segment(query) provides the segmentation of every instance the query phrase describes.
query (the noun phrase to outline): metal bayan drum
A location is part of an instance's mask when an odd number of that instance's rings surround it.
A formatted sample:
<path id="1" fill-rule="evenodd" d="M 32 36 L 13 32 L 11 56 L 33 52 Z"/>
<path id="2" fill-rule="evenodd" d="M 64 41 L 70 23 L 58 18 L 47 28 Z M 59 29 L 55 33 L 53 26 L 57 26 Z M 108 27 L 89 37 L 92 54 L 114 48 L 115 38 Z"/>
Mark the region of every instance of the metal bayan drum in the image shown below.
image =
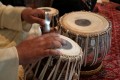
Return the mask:
<path id="1" fill-rule="evenodd" d="M 35 63 L 28 65 L 25 69 L 25 73 L 26 79 L 24 80 L 34 80 L 34 78 L 35 78 L 39 80 L 70 80 L 74 79 L 79 80 L 80 71 L 82 63 L 82 59 L 83 53 L 82 55 L 82 50 L 78 44 L 71 39 L 61 35 L 59 36 L 62 38 L 67 41 L 66 45 L 64 45 L 59 49 L 58 50 L 63 54 L 59 56 L 52 56 L 44 58 L 43 59 L 38 61 Z"/>
<path id="2" fill-rule="evenodd" d="M 109 21 L 105 18 L 102 16 L 95 13 L 89 12 L 78 11 L 76 12 L 72 12 L 64 15 L 60 18 L 59 23 L 59 30 L 61 34 L 66 36 L 72 39 L 78 43 L 79 44 L 83 51 L 83 64 L 81 70 L 81 75 L 92 75 L 99 71 L 101 69 L 102 65 L 102 61 L 108 52 L 110 48 L 111 40 L 111 25 Z"/>
<path id="3" fill-rule="evenodd" d="M 59 11 L 57 9 L 50 7 L 41 7 L 37 9 L 42 9 L 48 12 L 51 16 L 51 23 L 50 24 L 52 28 L 55 28 L 58 24 L 59 15 Z"/>

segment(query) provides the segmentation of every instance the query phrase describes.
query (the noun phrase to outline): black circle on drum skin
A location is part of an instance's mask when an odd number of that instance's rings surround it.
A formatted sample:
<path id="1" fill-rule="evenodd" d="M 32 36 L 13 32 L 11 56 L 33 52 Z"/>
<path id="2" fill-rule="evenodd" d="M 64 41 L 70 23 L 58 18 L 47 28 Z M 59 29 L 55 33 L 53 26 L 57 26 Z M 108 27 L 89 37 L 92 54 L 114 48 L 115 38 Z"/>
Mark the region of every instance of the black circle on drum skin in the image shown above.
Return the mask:
<path id="1" fill-rule="evenodd" d="M 69 41 L 65 40 L 66 42 L 66 44 L 62 45 L 61 49 L 68 49 L 66 50 L 72 49 L 72 45 Z"/>
<path id="2" fill-rule="evenodd" d="M 47 11 L 48 12 L 52 11 L 49 9 L 41 9 Z"/>
<path id="3" fill-rule="evenodd" d="M 89 20 L 85 19 L 78 19 L 74 21 L 76 22 L 75 23 L 76 25 L 85 27 L 90 25 L 91 23 Z"/>

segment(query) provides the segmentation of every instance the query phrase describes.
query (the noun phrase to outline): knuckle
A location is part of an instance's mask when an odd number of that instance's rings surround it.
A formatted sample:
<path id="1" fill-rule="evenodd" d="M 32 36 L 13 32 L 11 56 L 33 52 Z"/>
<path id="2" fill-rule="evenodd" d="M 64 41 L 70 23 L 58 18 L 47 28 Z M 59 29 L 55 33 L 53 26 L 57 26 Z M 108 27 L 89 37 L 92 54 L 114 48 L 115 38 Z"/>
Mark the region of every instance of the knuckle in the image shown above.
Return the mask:
<path id="1" fill-rule="evenodd" d="M 58 41 L 54 41 L 53 43 L 56 49 L 57 48 L 58 48 L 62 46 L 60 42 Z"/>

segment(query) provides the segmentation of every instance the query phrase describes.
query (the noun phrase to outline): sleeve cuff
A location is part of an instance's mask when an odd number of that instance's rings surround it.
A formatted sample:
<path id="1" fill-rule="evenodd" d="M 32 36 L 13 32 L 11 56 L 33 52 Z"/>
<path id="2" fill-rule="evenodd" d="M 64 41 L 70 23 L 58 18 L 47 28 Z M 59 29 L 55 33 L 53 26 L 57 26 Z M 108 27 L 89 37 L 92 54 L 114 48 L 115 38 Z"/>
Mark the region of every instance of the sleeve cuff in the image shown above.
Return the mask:
<path id="1" fill-rule="evenodd" d="M 26 8 L 24 7 L 14 7 L 9 5 L 9 6 L 6 7 L 3 11 L 1 18 L 1 26 L 4 28 L 6 28 L 19 31 L 29 31 L 31 27 L 31 24 L 25 22 L 21 20 L 21 15 L 22 11 Z"/>
<path id="2" fill-rule="evenodd" d="M 30 31 L 30 30 L 32 26 L 33 25 L 28 23 L 24 21 L 22 22 L 23 26 L 22 27 L 23 31 L 27 31 L 26 32 Z"/>

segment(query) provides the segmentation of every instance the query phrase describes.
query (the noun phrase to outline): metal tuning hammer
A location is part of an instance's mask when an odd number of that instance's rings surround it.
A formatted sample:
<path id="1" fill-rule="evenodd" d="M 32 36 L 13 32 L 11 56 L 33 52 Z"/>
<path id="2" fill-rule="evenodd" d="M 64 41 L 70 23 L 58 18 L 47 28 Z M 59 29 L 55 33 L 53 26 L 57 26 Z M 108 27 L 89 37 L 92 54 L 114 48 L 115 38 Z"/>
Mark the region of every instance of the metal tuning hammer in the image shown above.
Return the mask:
<path id="1" fill-rule="evenodd" d="M 51 20 L 49 12 L 46 11 L 45 14 L 45 25 L 43 29 L 44 33 L 50 32 L 50 24 Z"/>

